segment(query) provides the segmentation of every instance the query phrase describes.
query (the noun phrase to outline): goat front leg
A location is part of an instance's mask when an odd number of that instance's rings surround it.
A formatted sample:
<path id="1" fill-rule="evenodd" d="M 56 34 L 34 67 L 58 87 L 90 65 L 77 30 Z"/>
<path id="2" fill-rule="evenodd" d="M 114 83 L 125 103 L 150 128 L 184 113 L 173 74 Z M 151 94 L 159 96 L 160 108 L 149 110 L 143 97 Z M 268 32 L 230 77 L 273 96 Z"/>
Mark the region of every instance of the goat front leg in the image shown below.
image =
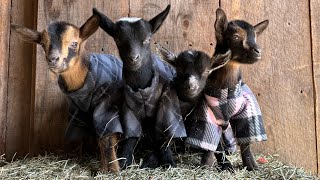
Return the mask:
<path id="1" fill-rule="evenodd" d="M 169 166 L 176 167 L 176 164 L 174 160 L 172 151 L 170 147 L 165 145 L 165 141 L 163 140 L 157 140 L 154 144 L 153 149 L 153 153 L 149 156 L 147 160 L 145 160 L 141 166 L 141 168 L 156 168 L 160 166 L 169 167 Z"/>
<path id="2" fill-rule="evenodd" d="M 132 164 L 134 160 L 133 155 L 134 157 L 134 150 L 139 140 L 139 138 L 131 137 L 133 138 L 128 138 L 123 140 L 122 144 L 123 144 L 120 160 L 120 165 L 121 169 L 125 169 L 126 168 Z"/>
<path id="3" fill-rule="evenodd" d="M 118 142 L 118 138 L 119 138 L 117 134 L 113 134 L 111 135 L 105 136 L 101 138 L 99 138 L 98 142 L 100 150 L 101 164 L 101 169 L 103 173 L 110 172 L 108 171 L 116 173 L 120 171 L 119 162 L 118 164 L 117 158 L 116 151 L 115 149 Z"/>
<path id="4" fill-rule="evenodd" d="M 248 171 L 258 170 L 258 166 L 251 152 L 250 145 L 251 144 L 241 144 L 240 146 L 241 156 L 243 163 L 244 167 L 246 167 Z"/>
<path id="5" fill-rule="evenodd" d="M 218 145 L 217 150 L 219 152 L 208 151 L 204 152 L 204 153 L 201 160 L 201 164 L 204 165 L 213 166 L 214 164 L 214 155 L 217 161 L 218 167 L 219 170 L 223 171 L 227 170 L 231 172 L 234 172 L 233 166 L 232 166 L 231 162 L 227 159 L 226 154 L 225 152 L 221 141 L 223 139 L 221 139 Z"/>

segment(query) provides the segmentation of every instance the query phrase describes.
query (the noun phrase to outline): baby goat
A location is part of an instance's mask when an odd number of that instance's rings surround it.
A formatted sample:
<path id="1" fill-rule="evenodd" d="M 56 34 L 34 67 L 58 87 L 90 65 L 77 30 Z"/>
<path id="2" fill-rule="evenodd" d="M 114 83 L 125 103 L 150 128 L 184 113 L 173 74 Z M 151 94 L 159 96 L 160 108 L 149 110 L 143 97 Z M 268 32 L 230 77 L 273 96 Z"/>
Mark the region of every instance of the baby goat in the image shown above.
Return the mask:
<path id="1" fill-rule="evenodd" d="M 160 165 L 168 165 L 175 166 L 175 164 L 169 144 L 172 138 L 177 138 L 186 137 L 185 129 L 181 115 L 179 106 L 179 102 L 174 89 L 171 85 L 169 78 L 173 76 L 171 72 L 166 71 L 164 63 L 151 53 L 150 43 L 153 34 L 158 30 L 170 11 L 170 4 L 166 9 L 149 21 L 139 18 L 122 18 L 114 23 L 106 16 L 95 9 L 93 13 L 101 15 L 101 20 L 100 27 L 114 38 L 119 51 L 120 56 L 123 62 L 123 78 L 125 82 L 124 89 L 125 102 L 123 108 L 124 113 L 123 124 L 125 141 L 121 157 L 126 159 L 120 163 L 123 168 L 132 163 L 133 159 L 134 148 L 143 133 L 150 137 L 153 148 L 153 153 L 148 160 L 143 163 L 142 168 L 147 167 L 155 168 Z"/>
<path id="2" fill-rule="evenodd" d="M 261 34 L 266 28 L 268 24 L 268 20 L 262 22 L 254 26 L 242 20 L 236 20 L 228 22 L 225 14 L 223 10 L 219 8 L 216 12 L 216 18 L 215 26 L 217 42 L 214 55 L 224 54 L 230 49 L 232 55 L 231 59 L 226 65 L 210 74 L 204 91 L 207 104 L 217 119 L 225 120 L 223 126 L 231 125 L 238 144 L 240 147 L 242 160 L 244 165 L 249 171 L 257 169 L 258 167 L 250 149 L 250 143 L 258 141 L 265 141 L 267 138 L 263 122 L 260 108 L 254 95 L 246 84 L 242 80 L 240 69 L 240 64 L 251 64 L 257 62 L 261 57 L 261 50 L 256 43 L 256 36 Z M 187 143 L 205 149 L 204 144 L 211 144 L 215 145 L 215 142 L 201 142 L 211 137 L 206 137 L 205 134 L 209 134 L 213 129 L 205 128 L 207 123 L 203 121 L 197 123 L 195 123 L 191 126 L 196 129 L 203 129 L 202 134 L 188 133 Z"/>
<path id="3" fill-rule="evenodd" d="M 210 140 L 217 142 L 222 141 L 216 146 L 207 147 L 201 161 L 203 165 L 213 165 L 214 161 L 213 154 L 216 158 L 220 169 L 233 171 L 231 163 L 224 155 L 224 151 L 229 151 L 234 152 L 236 149 L 236 143 L 230 126 L 222 132 L 222 128 L 219 126 L 224 122 L 221 122 L 212 116 L 211 117 L 212 111 L 208 108 L 203 112 L 204 108 L 198 108 L 199 104 L 207 107 L 203 93 L 202 93 L 205 87 L 208 76 L 214 71 L 224 66 L 231 59 L 231 51 L 228 51 L 224 54 L 220 54 L 211 58 L 203 52 L 199 51 L 183 51 L 177 57 L 171 52 L 158 44 L 157 49 L 160 53 L 165 61 L 174 66 L 177 72 L 174 82 L 180 102 L 182 116 L 186 119 L 185 122 L 187 133 L 196 133 L 201 134 L 203 129 L 197 130 L 188 125 L 193 125 L 193 120 L 197 121 L 200 118 L 204 118 L 200 121 L 206 120 L 211 129 L 213 129 Z"/>
<path id="4" fill-rule="evenodd" d="M 12 30 L 20 36 L 23 40 L 34 43 L 40 44 L 43 48 L 45 53 L 48 66 L 51 71 L 59 76 L 58 81 L 61 90 L 67 97 L 70 103 L 69 110 L 69 125 L 66 134 L 67 139 L 71 141 L 79 140 L 86 136 L 91 132 L 98 137 L 98 142 L 100 150 L 102 169 L 103 172 L 111 171 L 118 172 L 119 170 L 115 149 L 118 139 L 118 134 L 122 133 L 122 129 L 119 117 L 117 103 L 122 100 L 119 91 L 122 85 L 122 62 L 111 55 L 93 54 L 88 54 L 85 49 L 85 43 L 88 37 L 92 35 L 99 27 L 99 16 L 93 15 L 80 28 L 66 22 L 56 22 L 49 24 L 46 29 L 40 32 L 16 25 L 12 25 Z"/>

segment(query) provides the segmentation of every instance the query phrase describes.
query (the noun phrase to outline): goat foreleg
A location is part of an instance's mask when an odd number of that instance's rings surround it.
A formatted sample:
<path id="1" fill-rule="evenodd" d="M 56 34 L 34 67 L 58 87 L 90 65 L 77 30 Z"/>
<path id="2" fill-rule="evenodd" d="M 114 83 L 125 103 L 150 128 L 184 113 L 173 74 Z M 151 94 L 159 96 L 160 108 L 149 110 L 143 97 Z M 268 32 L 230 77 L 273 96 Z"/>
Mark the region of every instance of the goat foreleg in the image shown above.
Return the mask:
<path id="1" fill-rule="evenodd" d="M 251 152 L 250 145 L 251 144 L 240 144 L 241 157 L 243 162 L 244 167 L 246 167 L 248 171 L 258 170 L 258 166 Z"/>
<path id="2" fill-rule="evenodd" d="M 113 134 L 111 135 L 105 136 L 99 139 L 98 142 L 100 151 L 101 163 L 101 169 L 103 173 L 109 172 L 119 172 L 120 169 L 119 164 L 117 159 L 116 150 L 116 146 L 118 142 L 118 136 L 117 134 Z"/>

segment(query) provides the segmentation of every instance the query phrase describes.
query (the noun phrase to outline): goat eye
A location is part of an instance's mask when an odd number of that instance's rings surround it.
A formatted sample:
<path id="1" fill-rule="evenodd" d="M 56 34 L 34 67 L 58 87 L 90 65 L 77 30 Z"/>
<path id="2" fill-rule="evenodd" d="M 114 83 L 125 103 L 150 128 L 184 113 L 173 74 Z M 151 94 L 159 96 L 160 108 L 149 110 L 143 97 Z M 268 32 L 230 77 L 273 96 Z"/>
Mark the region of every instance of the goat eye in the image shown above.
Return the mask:
<path id="1" fill-rule="evenodd" d="M 233 34 L 233 39 L 235 40 L 239 40 L 240 39 L 239 35 L 235 34 L 234 36 Z"/>
<path id="2" fill-rule="evenodd" d="M 151 40 L 151 37 L 150 36 L 146 38 L 143 42 L 143 44 L 149 44 Z"/>
<path id="3" fill-rule="evenodd" d="M 78 42 L 73 42 L 68 46 L 71 48 L 76 49 L 78 45 Z"/>
<path id="4" fill-rule="evenodd" d="M 40 44 L 43 48 L 45 46 L 43 42 L 40 43 Z"/>

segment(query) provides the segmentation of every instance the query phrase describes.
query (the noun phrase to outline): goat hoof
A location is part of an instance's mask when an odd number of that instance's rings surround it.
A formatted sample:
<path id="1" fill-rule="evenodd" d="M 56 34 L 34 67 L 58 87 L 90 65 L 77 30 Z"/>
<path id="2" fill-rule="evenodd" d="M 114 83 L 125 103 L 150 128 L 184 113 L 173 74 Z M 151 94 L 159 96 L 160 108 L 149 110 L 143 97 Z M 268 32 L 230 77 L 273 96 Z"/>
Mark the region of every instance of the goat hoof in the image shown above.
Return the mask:
<path id="1" fill-rule="evenodd" d="M 166 148 L 168 149 L 162 149 L 160 153 L 160 162 L 161 166 L 165 167 L 166 168 L 171 167 L 169 166 L 173 167 L 176 167 L 176 164 L 173 157 L 173 154 L 170 148 Z"/>
<path id="2" fill-rule="evenodd" d="M 132 156 L 130 155 L 125 157 L 124 157 L 119 160 L 119 165 L 121 170 L 123 170 L 127 168 L 128 166 L 132 165 L 133 161 Z"/>
<path id="3" fill-rule="evenodd" d="M 157 157 L 154 153 L 152 153 L 149 158 L 145 161 L 143 163 L 140 168 L 151 168 L 153 169 L 158 167 L 159 165 L 159 161 Z"/>
<path id="4" fill-rule="evenodd" d="M 220 172 L 223 171 L 229 171 L 230 173 L 234 173 L 235 172 L 233 167 L 231 163 L 232 162 L 226 161 L 224 162 L 218 162 L 218 169 Z"/>
<path id="5" fill-rule="evenodd" d="M 110 164 L 109 167 L 109 171 L 113 173 L 119 173 L 120 171 L 120 167 L 118 162 L 114 162 Z"/>
<path id="6" fill-rule="evenodd" d="M 244 159 L 243 157 L 243 166 L 246 167 L 247 170 L 250 171 L 254 171 L 259 169 L 259 168 L 256 162 L 252 156 L 251 157 L 247 157 Z"/>

